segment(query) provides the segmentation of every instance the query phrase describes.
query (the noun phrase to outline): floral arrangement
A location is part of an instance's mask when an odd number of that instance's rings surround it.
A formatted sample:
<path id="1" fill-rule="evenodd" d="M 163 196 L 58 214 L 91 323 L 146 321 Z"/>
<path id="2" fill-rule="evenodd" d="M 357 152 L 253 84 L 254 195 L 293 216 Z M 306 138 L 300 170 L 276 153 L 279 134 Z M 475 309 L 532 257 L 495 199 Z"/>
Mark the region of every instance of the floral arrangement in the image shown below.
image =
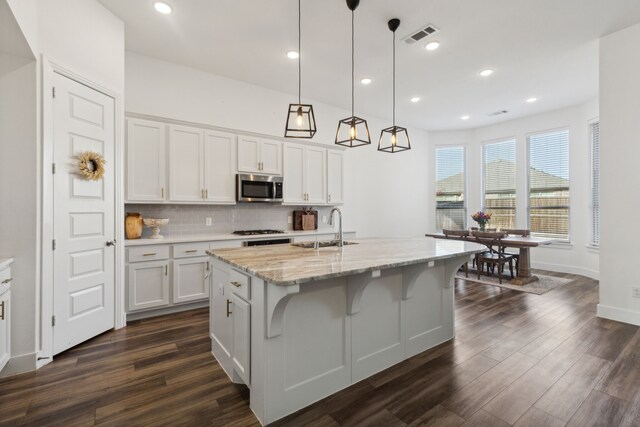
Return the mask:
<path id="1" fill-rule="evenodd" d="M 84 179 L 94 181 L 100 180 L 104 176 L 105 170 L 104 166 L 106 162 L 101 154 L 91 151 L 86 151 L 81 153 L 77 156 L 78 164 L 78 170 L 80 174 Z"/>
<path id="2" fill-rule="evenodd" d="M 492 213 L 485 213 L 481 211 L 479 211 L 470 216 L 472 219 L 478 223 L 480 231 L 484 231 L 487 223 L 491 218 Z"/>

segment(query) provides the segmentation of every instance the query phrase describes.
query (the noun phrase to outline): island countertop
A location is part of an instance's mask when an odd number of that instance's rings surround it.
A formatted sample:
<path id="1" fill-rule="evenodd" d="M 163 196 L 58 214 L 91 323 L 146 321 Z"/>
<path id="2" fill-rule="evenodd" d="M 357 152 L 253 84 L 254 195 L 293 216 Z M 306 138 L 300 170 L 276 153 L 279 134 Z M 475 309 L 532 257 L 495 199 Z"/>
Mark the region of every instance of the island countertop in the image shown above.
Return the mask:
<path id="1" fill-rule="evenodd" d="M 297 247 L 289 244 L 208 250 L 208 254 L 247 273 L 277 285 L 294 285 L 337 277 L 452 258 L 458 256 L 474 254 L 486 250 L 485 246 L 476 243 L 459 241 L 418 238 L 409 239 L 363 239 L 355 240 L 358 244 L 346 245 L 342 248 L 330 247 L 317 249 Z"/>

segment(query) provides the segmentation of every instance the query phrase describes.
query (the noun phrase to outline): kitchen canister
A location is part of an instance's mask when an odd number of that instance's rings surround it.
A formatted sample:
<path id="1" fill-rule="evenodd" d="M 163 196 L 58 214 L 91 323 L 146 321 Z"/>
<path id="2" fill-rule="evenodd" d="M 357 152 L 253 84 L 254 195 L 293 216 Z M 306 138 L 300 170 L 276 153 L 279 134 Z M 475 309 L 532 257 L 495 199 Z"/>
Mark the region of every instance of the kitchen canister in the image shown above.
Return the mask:
<path id="1" fill-rule="evenodd" d="M 143 219 L 141 213 L 131 212 L 127 212 L 125 220 L 125 233 L 126 239 L 137 239 L 141 238 L 142 234 L 143 226 Z"/>

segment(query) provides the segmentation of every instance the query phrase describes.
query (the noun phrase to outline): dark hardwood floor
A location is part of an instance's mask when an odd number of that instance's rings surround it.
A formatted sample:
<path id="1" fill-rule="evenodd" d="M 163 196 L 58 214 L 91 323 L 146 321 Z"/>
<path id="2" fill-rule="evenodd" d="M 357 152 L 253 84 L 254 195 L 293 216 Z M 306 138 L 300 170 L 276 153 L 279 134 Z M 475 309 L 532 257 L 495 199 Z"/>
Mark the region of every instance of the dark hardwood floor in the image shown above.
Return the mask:
<path id="1" fill-rule="evenodd" d="M 279 426 L 563 426 L 640 426 L 640 328 L 595 317 L 598 294 L 598 282 L 583 277 L 557 274 L 576 280 L 544 295 L 538 296 L 460 280 L 456 285 L 456 339 L 416 356 L 273 424 Z M 39 371 L 0 380 L 0 425 L 63 425 L 67 426 L 114 425 L 179 425 L 246 426 L 259 425 L 248 406 L 248 388 L 231 383 L 210 353 L 207 308 L 179 314 L 132 322 L 126 329 L 106 333 L 66 352 Z"/>

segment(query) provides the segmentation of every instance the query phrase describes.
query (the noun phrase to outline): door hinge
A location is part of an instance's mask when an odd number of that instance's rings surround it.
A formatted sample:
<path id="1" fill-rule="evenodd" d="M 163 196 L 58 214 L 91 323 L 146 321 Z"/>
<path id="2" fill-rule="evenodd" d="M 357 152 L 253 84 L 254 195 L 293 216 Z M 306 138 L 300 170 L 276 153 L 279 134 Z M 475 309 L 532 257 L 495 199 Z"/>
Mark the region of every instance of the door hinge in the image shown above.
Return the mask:
<path id="1" fill-rule="evenodd" d="M 55 326 L 56 324 L 56 317 L 54 316 L 52 316 L 52 326 Z"/>
<path id="2" fill-rule="evenodd" d="M 52 241 L 52 250 L 56 250 L 56 241 L 54 238 Z"/>
<path id="3" fill-rule="evenodd" d="M 56 172 L 56 164 L 54 163 L 52 163 L 52 174 L 55 174 Z"/>
<path id="4" fill-rule="evenodd" d="M 53 87 L 52 88 L 52 97 L 55 98 L 56 96 L 56 90 L 55 86 Z"/>

